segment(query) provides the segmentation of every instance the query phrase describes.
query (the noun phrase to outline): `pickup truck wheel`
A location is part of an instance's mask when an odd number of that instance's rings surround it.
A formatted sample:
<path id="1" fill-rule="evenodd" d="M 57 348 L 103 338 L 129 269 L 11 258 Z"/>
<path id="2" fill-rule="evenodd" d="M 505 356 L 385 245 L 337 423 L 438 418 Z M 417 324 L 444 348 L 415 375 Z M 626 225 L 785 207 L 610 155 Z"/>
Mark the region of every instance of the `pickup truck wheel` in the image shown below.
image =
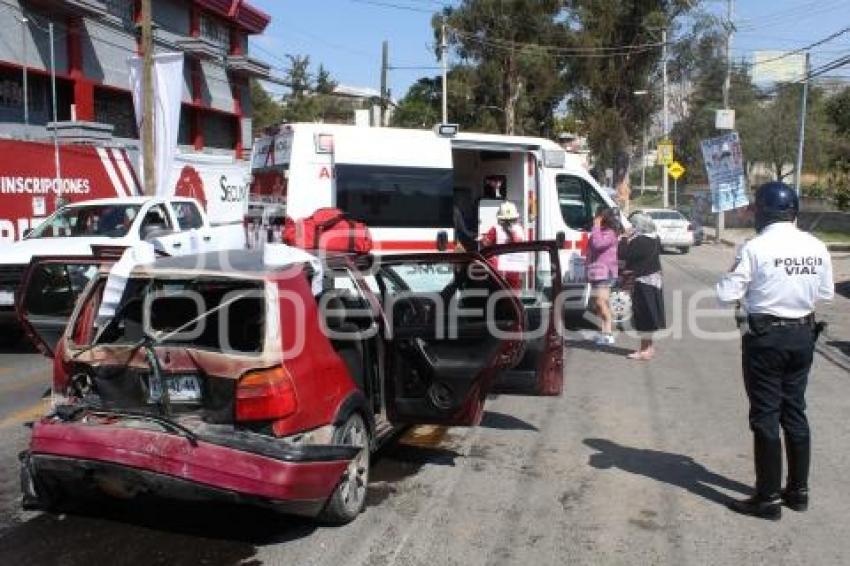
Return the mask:
<path id="1" fill-rule="evenodd" d="M 368 484 L 370 457 L 370 437 L 369 430 L 362 416 L 356 413 L 351 415 L 345 423 L 334 432 L 334 443 L 339 444 L 359 446 L 361 450 L 351 462 L 327 503 L 322 515 L 323 520 L 333 524 L 344 524 L 353 520 L 365 507 Z"/>

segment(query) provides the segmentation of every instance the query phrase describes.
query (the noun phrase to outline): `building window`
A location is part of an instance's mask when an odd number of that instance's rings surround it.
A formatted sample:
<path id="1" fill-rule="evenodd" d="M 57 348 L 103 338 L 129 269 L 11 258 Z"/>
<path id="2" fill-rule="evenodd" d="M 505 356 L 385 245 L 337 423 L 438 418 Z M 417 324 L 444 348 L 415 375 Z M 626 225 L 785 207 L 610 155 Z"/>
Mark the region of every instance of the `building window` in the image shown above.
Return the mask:
<path id="1" fill-rule="evenodd" d="M 104 0 L 107 13 L 117 17 L 125 22 L 130 22 L 134 21 L 135 11 L 135 0 Z"/>
<path id="2" fill-rule="evenodd" d="M 221 149 L 225 149 L 234 150 L 236 143 L 236 131 L 238 126 L 236 117 L 212 112 L 205 112 L 202 118 L 202 125 L 204 137 L 204 143 L 205 147 Z"/>
<path id="3" fill-rule="evenodd" d="M 203 14 L 200 19 L 200 36 L 212 42 L 229 53 L 230 47 L 230 36 L 228 27 L 216 18 L 207 14 Z"/>
<path id="4" fill-rule="evenodd" d="M 193 109 L 187 105 L 183 105 L 181 109 L 178 132 L 178 145 L 192 145 L 193 141 L 191 136 L 192 132 L 191 124 Z"/>
<path id="5" fill-rule="evenodd" d="M 22 71 L 4 68 L 0 70 L 0 122 L 15 123 L 24 123 L 22 75 Z M 53 120 L 51 102 L 51 91 L 49 77 L 41 74 L 30 72 L 28 76 L 27 106 L 29 123 L 35 125 L 44 125 Z M 57 78 L 57 117 L 60 121 L 69 119 L 71 98 L 70 84 L 66 79 Z"/>
<path id="6" fill-rule="evenodd" d="M 96 122 L 114 125 L 113 133 L 114 137 L 137 139 L 138 135 L 131 93 L 96 87 L 94 95 L 95 115 Z"/>

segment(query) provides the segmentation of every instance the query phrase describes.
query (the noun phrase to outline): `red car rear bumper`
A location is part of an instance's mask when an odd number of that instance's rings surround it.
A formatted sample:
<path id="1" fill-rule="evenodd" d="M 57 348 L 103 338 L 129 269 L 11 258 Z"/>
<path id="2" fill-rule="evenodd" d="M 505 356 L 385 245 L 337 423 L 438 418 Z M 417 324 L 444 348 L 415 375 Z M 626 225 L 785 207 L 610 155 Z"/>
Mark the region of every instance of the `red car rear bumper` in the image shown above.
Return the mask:
<path id="1" fill-rule="evenodd" d="M 199 435 L 194 441 L 182 435 L 136 428 L 127 428 L 113 424 L 99 425 L 44 420 L 34 425 L 29 454 L 24 463 L 27 472 L 35 478 L 36 492 L 41 476 L 50 476 L 50 481 L 81 480 L 81 470 L 89 470 L 88 478 L 100 480 L 107 474 L 113 480 L 121 480 L 133 494 L 148 491 L 179 498 L 183 487 L 188 499 L 204 498 L 203 493 L 229 494 L 229 499 L 243 498 L 271 504 L 305 503 L 307 508 L 319 507 L 331 495 L 356 450 L 350 447 L 328 446 L 285 446 L 259 450 L 252 440 L 260 435 L 237 435 L 227 441 L 227 446 Z"/>

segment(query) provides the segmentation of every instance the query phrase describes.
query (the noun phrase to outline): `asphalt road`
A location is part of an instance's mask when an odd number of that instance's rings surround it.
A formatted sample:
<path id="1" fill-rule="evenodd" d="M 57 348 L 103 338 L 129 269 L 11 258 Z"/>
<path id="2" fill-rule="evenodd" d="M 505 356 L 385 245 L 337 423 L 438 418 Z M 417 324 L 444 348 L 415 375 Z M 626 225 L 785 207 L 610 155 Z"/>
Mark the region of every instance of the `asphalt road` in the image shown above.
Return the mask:
<path id="1" fill-rule="evenodd" d="M 733 337 L 714 341 L 709 334 L 734 330 L 730 313 L 713 311 L 700 318 L 697 330 L 684 323 L 679 336 L 661 340 L 657 359 L 649 363 L 628 361 L 623 356 L 637 340 L 621 336 L 616 346 L 599 351 L 571 335 L 566 367 L 566 392 L 561 398 L 502 396 L 490 399 L 483 425 L 473 429 L 418 427 L 381 453 L 374 464 L 368 510 L 352 524 L 334 529 L 257 510 L 162 504 L 151 506 L 99 503 L 75 514 L 55 516 L 17 511 L 16 454 L 25 441 L 25 430 L 17 423 L 47 382 L 17 374 L 34 376 L 47 366 L 32 356 L 3 356 L 0 377 L 0 472 L 0 564 L 294 564 L 303 565 L 704 564 L 845 564 L 850 547 L 850 491 L 846 487 L 850 430 L 850 375 L 819 355 L 808 392 L 814 439 L 811 510 L 804 514 L 787 511 L 778 524 L 732 514 L 723 503 L 749 493 L 752 476 L 751 442 L 746 419 L 747 406 L 740 378 L 739 345 Z M 677 329 L 677 306 L 704 292 L 731 260 L 731 249 L 705 246 L 685 256 L 665 256 L 668 314 Z M 709 299 L 680 310 L 685 314 L 714 307 Z"/>

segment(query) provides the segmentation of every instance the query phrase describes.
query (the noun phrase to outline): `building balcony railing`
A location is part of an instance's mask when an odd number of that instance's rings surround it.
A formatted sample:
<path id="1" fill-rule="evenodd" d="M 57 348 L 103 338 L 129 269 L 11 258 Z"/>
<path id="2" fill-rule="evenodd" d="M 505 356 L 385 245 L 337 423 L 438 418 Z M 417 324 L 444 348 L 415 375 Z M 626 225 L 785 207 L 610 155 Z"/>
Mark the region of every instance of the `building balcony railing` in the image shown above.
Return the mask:
<path id="1" fill-rule="evenodd" d="M 108 13 L 106 2 L 102 0 L 30 0 L 30 4 L 38 8 L 41 8 L 50 13 L 59 13 L 90 17 L 102 17 Z"/>
<path id="2" fill-rule="evenodd" d="M 175 43 L 180 49 L 187 53 L 202 59 L 221 59 L 225 52 L 225 48 L 210 40 L 200 36 L 198 37 L 184 37 L 176 40 Z"/>
<path id="3" fill-rule="evenodd" d="M 251 76 L 258 78 L 268 78 L 270 74 L 270 65 L 257 59 L 251 57 L 247 55 L 229 55 L 226 60 L 227 70 L 236 74 Z"/>

